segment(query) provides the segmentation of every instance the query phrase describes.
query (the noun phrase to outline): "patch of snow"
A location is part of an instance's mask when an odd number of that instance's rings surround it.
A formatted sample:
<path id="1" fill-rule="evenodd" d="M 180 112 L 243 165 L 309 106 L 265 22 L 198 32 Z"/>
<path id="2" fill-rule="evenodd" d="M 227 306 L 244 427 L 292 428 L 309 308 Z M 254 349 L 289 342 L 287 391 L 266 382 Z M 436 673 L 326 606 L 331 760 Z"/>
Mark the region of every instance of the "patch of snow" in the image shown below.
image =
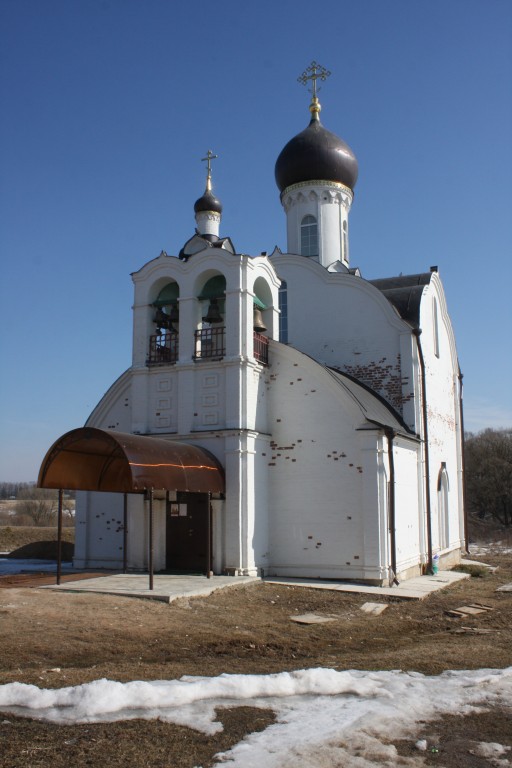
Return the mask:
<path id="1" fill-rule="evenodd" d="M 57 565 L 55 560 L 29 559 L 21 559 L 0 557 L 0 575 L 10 575 L 28 572 L 41 571 L 56 572 Z M 62 565 L 62 572 L 72 571 L 72 562 L 64 562 Z"/>
<path id="2" fill-rule="evenodd" d="M 480 742 L 476 747 L 474 751 L 476 755 L 486 758 L 497 758 L 502 756 L 512 749 L 508 746 L 502 745 L 498 743 L 492 742 Z"/>
<path id="3" fill-rule="evenodd" d="M 497 542 L 483 543 L 478 543 L 470 544 L 468 549 L 471 555 L 485 555 L 494 553 L 505 554 L 512 554 L 512 548 L 509 544 L 502 541 L 495 541 Z"/>
<path id="4" fill-rule="evenodd" d="M 415 672 L 387 671 L 338 671 L 322 668 L 266 675 L 222 675 L 213 678 L 184 676 L 180 680 L 120 683 L 103 679 L 78 686 L 52 690 L 19 683 L 0 685 L 0 711 L 62 724 L 101 722 L 139 718 L 161 720 L 191 727 L 209 734 L 220 731 L 223 727 L 215 719 L 215 708 L 247 705 L 273 709 L 278 721 L 263 732 L 251 734 L 229 751 L 217 756 L 217 765 L 233 768 L 287 768 L 326 767 L 339 764 L 347 768 L 397 765 L 397 751 L 390 741 L 413 736 L 418 721 L 432 720 L 446 713 L 468 714 L 478 708 L 512 702 L 512 667 L 502 670 L 450 671 L 431 678 Z M 408 765 L 420 765 L 411 758 Z"/>

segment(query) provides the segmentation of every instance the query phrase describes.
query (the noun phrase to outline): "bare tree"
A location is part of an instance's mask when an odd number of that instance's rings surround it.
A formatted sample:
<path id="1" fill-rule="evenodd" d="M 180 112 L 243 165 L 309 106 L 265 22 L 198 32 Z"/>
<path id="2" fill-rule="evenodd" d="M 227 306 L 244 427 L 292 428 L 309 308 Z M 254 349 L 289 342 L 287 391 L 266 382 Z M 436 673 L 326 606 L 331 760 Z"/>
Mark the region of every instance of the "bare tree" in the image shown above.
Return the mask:
<path id="1" fill-rule="evenodd" d="M 476 434 L 467 434 L 465 440 L 466 474 L 467 502 L 469 512 L 481 518 L 491 517 L 502 525 L 507 527 L 512 526 L 512 429 L 504 429 L 498 430 L 488 429 Z"/>
<path id="2" fill-rule="evenodd" d="M 31 519 L 33 525 L 41 527 L 51 525 L 55 522 L 58 501 L 58 492 L 52 490 L 30 487 L 21 491 L 16 510 L 18 515 L 22 515 Z"/>

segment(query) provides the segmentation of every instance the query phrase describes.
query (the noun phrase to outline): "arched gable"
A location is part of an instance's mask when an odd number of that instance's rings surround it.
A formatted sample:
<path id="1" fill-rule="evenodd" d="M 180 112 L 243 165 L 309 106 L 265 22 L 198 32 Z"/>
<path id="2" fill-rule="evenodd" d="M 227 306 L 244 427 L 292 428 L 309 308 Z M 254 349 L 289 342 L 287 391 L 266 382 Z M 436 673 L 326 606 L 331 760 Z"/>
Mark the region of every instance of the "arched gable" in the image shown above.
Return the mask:
<path id="1" fill-rule="evenodd" d="M 103 396 L 89 416 L 84 426 L 103 428 L 119 429 L 121 431 L 131 431 L 131 387 L 132 369 L 129 368 L 114 382 Z"/>
<path id="2" fill-rule="evenodd" d="M 425 351 L 429 350 L 435 353 L 435 334 L 444 333 L 453 371 L 458 374 L 459 366 L 454 332 L 447 305 L 446 297 L 441 279 L 437 272 L 433 272 L 429 286 L 423 293 L 420 306 L 420 326 L 423 331 L 422 343 Z"/>
<path id="3" fill-rule="evenodd" d="M 321 290 L 325 289 L 334 291 L 337 289 L 357 292 L 357 304 L 366 301 L 373 303 L 379 309 L 387 323 L 400 331 L 406 330 L 407 326 L 394 308 L 381 292 L 368 281 L 356 275 L 346 272 L 330 272 L 317 262 L 292 254 L 286 254 L 274 251 L 270 258 L 279 277 L 287 281 L 289 290 L 291 290 L 292 282 L 296 284 L 297 280 L 286 274 L 292 270 L 296 273 L 304 272 L 306 286 L 313 282 L 318 284 Z M 341 308 L 342 300 L 338 297 L 336 304 Z M 296 293 L 299 286 L 295 285 L 293 289 Z M 361 314 L 364 314 L 364 306 L 361 306 Z"/>
<path id="4" fill-rule="evenodd" d="M 287 285 L 288 343 L 327 365 L 347 372 L 379 393 L 398 410 L 402 409 L 405 397 L 411 399 L 412 379 L 405 381 L 402 374 L 403 336 L 410 337 L 411 329 L 381 292 L 370 283 L 359 276 L 348 272 L 330 272 L 312 260 L 288 254 L 273 254 L 272 261 L 278 275 Z"/>

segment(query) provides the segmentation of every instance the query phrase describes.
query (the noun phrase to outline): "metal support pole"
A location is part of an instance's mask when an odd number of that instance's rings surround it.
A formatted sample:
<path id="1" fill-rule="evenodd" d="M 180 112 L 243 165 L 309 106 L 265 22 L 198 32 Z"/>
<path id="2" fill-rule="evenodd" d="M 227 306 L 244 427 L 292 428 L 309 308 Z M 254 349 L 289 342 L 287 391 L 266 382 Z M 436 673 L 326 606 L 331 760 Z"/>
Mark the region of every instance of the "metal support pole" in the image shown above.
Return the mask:
<path id="1" fill-rule="evenodd" d="M 463 393 L 463 375 L 459 368 L 459 400 L 460 422 L 461 459 L 462 467 L 462 497 L 463 513 L 464 535 L 464 542 L 465 552 L 469 555 L 469 536 L 468 529 L 469 525 L 468 520 L 467 497 L 466 475 L 465 466 L 465 447 L 464 424 Z"/>
<path id="2" fill-rule="evenodd" d="M 128 536 L 127 529 L 127 493 L 124 493 L 123 518 L 123 573 L 127 574 L 127 540 Z"/>
<path id="3" fill-rule="evenodd" d="M 63 497 L 63 490 L 59 488 L 58 495 L 58 529 L 57 552 L 57 578 L 56 582 L 59 586 L 61 582 L 62 562 L 62 519 Z"/>
<path id="4" fill-rule="evenodd" d="M 153 487 L 149 491 L 149 590 L 153 590 L 154 576 L 153 551 Z"/>
<path id="5" fill-rule="evenodd" d="M 211 492 L 208 492 L 207 526 L 207 579 L 211 578 L 212 568 L 211 536 L 212 532 L 212 513 L 211 496 Z"/>

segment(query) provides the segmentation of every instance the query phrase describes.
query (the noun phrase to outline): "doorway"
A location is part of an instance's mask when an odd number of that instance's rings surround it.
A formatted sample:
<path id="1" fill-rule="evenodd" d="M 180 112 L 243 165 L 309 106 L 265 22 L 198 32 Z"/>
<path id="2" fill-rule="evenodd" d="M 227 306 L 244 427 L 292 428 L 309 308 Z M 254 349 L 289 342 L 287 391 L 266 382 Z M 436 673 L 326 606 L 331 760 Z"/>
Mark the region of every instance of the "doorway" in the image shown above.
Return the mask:
<path id="1" fill-rule="evenodd" d="M 176 501 L 168 501 L 166 509 L 166 571 L 178 571 L 195 572 L 203 574 L 207 572 L 209 556 L 211 549 L 211 535 L 209 495 L 205 493 L 196 493 L 178 492 Z"/>

